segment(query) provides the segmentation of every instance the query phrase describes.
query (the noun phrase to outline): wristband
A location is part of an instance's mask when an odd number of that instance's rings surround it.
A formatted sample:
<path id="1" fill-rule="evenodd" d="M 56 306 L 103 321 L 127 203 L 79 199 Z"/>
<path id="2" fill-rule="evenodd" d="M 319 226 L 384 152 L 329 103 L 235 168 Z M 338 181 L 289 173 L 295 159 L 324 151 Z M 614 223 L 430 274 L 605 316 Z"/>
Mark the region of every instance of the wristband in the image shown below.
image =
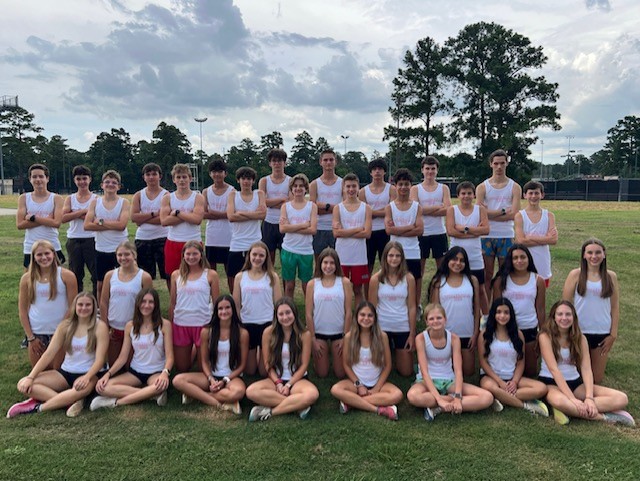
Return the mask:
<path id="1" fill-rule="evenodd" d="M 36 340 L 36 336 L 35 335 L 32 337 L 27 339 L 27 342 L 30 343 Z"/>
<path id="2" fill-rule="evenodd" d="M 469 228 L 470 227 L 466 226 L 464 228 L 464 233 L 467 234 L 469 233 Z"/>
<path id="3" fill-rule="evenodd" d="M 170 376 L 170 371 L 166 368 L 165 367 L 162 371 L 162 373 L 164 373 L 168 375 L 166 376 Z"/>
<path id="4" fill-rule="evenodd" d="M 277 380 L 276 378 L 275 384 L 277 385 L 284 384 L 284 381 L 282 379 L 278 378 Z"/>
<path id="5" fill-rule="evenodd" d="M 288 381 L 285 385 L 285 387 L 289 389 L 290 391 L 292 387 L 292 384 L 289 382 Z"/>
<path id="6" fill-rule="evenodd" d="M 104 219 L 99 219 L 98 224 L 101 226 L 105 225 L 104 224 Z"/>
<path id="7" fill-rule="evenodd" d="M 226 386 L 230 381 L 231 379 L 227 376 L 224 376 L 222 380 L 225 384 Z"/>

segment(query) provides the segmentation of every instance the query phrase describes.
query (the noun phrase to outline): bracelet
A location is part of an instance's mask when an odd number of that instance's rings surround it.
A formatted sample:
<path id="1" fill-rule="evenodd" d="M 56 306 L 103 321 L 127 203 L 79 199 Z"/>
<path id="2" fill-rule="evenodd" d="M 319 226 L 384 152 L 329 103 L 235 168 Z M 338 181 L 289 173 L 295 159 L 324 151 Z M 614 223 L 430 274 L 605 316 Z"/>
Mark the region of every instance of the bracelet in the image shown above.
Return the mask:
<path id="1" fill-rule="evenodd" d="M 32 380 L 33 382 L 34 378 L 35 377 L 30 376 L 26 376 L 26 378 Z"/>
<path id="2" fill-rule="evenodd" d="M 289 382 L 288 381 L 285 385 L 285 387 L 289 389 L 290 390 L 292 388 L 292 384 Z"/>
<path id="3" fill-rule="evenodd" d="M 590 400 L 594 401 L 594 398 L 592 397 L 585 397 L 585 402 L 586 400 Z"/>
<path id="4" fill-rule="evenodd" d="M 228 376 L 224 376 L 222 380 L 225 384 L 226 386 L 231 380 Z"/>
<path id="5" fill-rule="evenodd" d="M 166 376 L 170 376 L 170 371 L 166 368 L 165 367 L 162 371 L 162 373 L 164 373 L 168 375 Z"/>
<path id="6" fill-rule="evenodd" d="M 103 375 L 109 375 L 110 378 L 111 376 L 112 375 L 110 371 L 109 370 Z"/>
<path id="7" fill-rule="evenodd" d="M 211 375 L 209 375 L 207 378 L 208 381 L 210 382 L 215 378 Z"/>
<path id="8" fill-rule="evenodd" d="M 36 340 L 36 336 L 34 335 L 33 337 L 29 338 L 27 338 L 27 342 L 29 343 L 34 341 Z"/>
<path id="9" fill-rule="evenodd" d="M 462 397 L 462 394 L 459 392 L 454 392 L 452 395 L 453 398 L 456 399 L 460 399 L 461 401 Z"/>
<path id="10" fill-rule="evenodd" d="M 278 378 L 277 380 L 276 378 L 275 384 L 277 385 L 284 384 L 284 381 L 282 379 Z"/>

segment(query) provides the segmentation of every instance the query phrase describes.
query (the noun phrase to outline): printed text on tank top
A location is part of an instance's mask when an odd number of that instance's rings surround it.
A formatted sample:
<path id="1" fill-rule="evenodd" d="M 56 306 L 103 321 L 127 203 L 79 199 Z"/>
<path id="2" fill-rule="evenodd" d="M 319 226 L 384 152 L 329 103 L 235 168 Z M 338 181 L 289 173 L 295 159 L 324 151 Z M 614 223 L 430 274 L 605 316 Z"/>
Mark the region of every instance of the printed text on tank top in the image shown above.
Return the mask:
<path id="1" fill-rule="evenodd" d="M 464 281 L 463 276 L 454 274 L 450 274 L 445 280 L 446 284 L 450 287 L 454 289 L 461 287 Z M 465 301 L 468 299 L 468 295 L 463 293 L 451 293 L 447 295 L 447 301 Z M 443 300 L 441 297 L 440 302 L 442 305 Z M 439 294 L 442 296 L 442 293 Z"/>
<path id="2" fill-rule="evenodd" d="M 424 332 L 424 335 L 429 337 L 432 346 L 437 353 L 443 352 L 441 355 L 436 354 L 436 355 L 431 354 L 428 359 L 429 363 L 434 365 L 445 366 L 449 365 L 452 361 L 451 356 L 451 352 L 447 348 L 447 336 L 446 331 L 442 330 L 443 335 L 439 336 L 436 338 L 431 337 L 427 331 Z"/>

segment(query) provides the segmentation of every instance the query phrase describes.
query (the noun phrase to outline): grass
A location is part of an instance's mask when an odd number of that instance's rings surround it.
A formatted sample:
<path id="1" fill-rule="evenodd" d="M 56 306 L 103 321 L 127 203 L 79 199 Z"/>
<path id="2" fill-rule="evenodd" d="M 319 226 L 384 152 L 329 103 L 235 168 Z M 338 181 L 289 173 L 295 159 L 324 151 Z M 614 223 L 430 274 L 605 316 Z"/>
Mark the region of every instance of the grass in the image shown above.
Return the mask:
<path id="1" fill-rule="evenodd" d="M 252 403 L 243 401 L 244 414 L 240 419 L 196 404 L 181 407 L 177 393 L 171 392 L 167 408 L 159 408 L 153 403 L 94 413 L 86 411 L 78 418 L 69 419 L 61 412 L 0 421 L 0 480 L 63 479 L 85 479 L 97 475 L 110 480 L 164 479 L 284 479 L 407 479 L 417 477 L 431 479 L 637 479 L 640 472 L 640 431 L 574 419 L 567 427 L 508 408 L 502 413 L 485 412 L 457 417 L 443 415 L 430 425 L 423 421 L 421 412 L 404 402 L 399 407 L 400 421 L 396 423 L 365 413 L 338 414 L 337 404 L 328 393 L 333 379 L 319 380 L 313 378 L 322 394 L 308 422 L 289 415 L 260 424 L 248 424 L 246 415 Z M 640 250 L 639 204 L 548 202 L 548 207 L 555 211 L 560 233 L 559 245 L 552 249 L 554 276 L 547 298 L 549 307 L 559 296 L 566 273 L 578 265 L 579 248 L 584 239 L 593 235 L 606 241 L 609 266 L 618 273 L 622 292 L 620 334 L 609 361 L 605 384 L 627 391 L 630 399 L 629 412 L 640 418 L 640 384 L 636 346 L 640 344 L 640 334 L 635 327 L 640 307 L 637 254 Z M 0 411 L 22 398 L 14 385 L 29 369 L 26 352 L 17 348 L 23 334 L 17 318 L 17 287 L 21 273 L 22 233 L 16 231 L 13 217 L 0 217 L 0 330 Z M 392 380 L 406 392 L 412 381 L 393 376 Z M 166 313 L 166 290 L 160 281 L 154 282 L 161 293 Z M 12 207 L 10 199 L 0 198 L 0 207 Z M 296 300 L 302 306 L 300 293 Z"/>

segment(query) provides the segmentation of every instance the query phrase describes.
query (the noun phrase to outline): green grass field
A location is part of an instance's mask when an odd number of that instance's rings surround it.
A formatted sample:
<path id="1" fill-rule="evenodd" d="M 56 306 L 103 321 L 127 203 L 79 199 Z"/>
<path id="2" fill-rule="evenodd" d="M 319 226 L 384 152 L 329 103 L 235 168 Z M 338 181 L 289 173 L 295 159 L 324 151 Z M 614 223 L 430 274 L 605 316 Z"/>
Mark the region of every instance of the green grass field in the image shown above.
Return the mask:
<path id="1" fill-rule="evenodd" d="M 426 479 L 640 479 L 640 430 L 577 420 L 562 428 L 551 419 L 538 419 L 522 411 L 507 408 L 501 413 L 486 412 L 459 416 L 442 415 L 427 425 L 420 412 L 405 401 L 399 405 L 400 420 L 395 423 L 374 415 L 355 412 L 342 417 L 328 391 L 334 379 L 317 381 L 321 396 L 308 422 L 290 415 L 251 425 L 246 421 L 251 402 L 242 402 L 245 413 L 241 418 L 194 404 L 182 407 L 175 391 L 170 392 L 169 405 L 160 409 L 154 403 L 92 413 L 86 410 L 78 418 L 68 419 L 63 411 L 0 421 L 0 480 L 44 480 L 105 478 L 109 480 L 222 479 Z M 559 296 L 566 273 L 579 264 L 579 247 L 585 238 L 594 235 L 606 242 L 609 267 L 618 273 L 621 287 L 621 310 L 620 333 L 608 363 L 605 385 L 625 390 L 630 397 L 629 411 L 640 420 L 639 332 L 640 286 L 637 273 L 640 248 L 640 203 L 601 203 L 549 202 L 546 206 L 556 213 L 560 236 L 559 244 L 552 249 L 554 278 L 547 296 L 548 308 Z M 22 273 L 22 233 L 16 230 L 14 217 L 0 217 L 0 342 L 0 410 L 4 414 L 11 404 L 23 399 L 14 386 L 30 370 L 26 352 L 18 347 L 23 335 L 17 316 L 18 281 Z M 412 381 L 394 376 L 390 379 L 406 392 Z M 0 207 L 15 207 L 16 197 L 0 198 Z M 159 280 L 155 285 L 163 294 L 163 309 L 166 313 L 166 290 Z M 433 265 L 428 263 L 428 277 L 433 273 Z M 296 298 L 302 308 L 300 293 Z"/>

